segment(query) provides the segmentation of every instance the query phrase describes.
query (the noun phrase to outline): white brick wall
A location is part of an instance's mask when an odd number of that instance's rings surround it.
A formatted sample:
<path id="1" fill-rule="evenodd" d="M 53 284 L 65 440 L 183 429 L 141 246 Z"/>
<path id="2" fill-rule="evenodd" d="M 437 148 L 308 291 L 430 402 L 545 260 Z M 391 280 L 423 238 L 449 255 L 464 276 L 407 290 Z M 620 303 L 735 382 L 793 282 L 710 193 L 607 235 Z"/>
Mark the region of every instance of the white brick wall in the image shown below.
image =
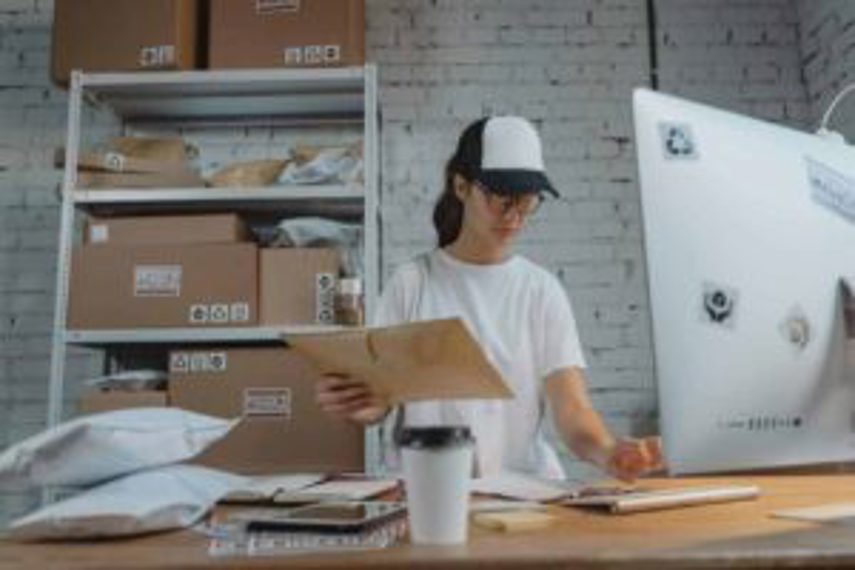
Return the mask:
<path id="1" fill-rule="evenodd" d="M 810 128 L 817 128 L 824 112 L 835 95 L 849 83 L 855 82 L 855 3 L 844 0 L 798 0 L 798 13 L 801 24 L 800 41 L 803 72 L 808 95 Z M 850 142 L 855 141 L 855 94 L 851 94 L 835 108 L 828 127 L 841 132 Z"/>
<path id="2" fill-rule="evenodd" d="M 629 99 L 631 87 L 649 82 L 646 2 L 642 0 L 368 0 L 368 57 L 379 64 L 384 122 L 383 161 L 384 270 L 430 245 L 434 240 L 429 220 L 433 202 L 441 187 L 442 167 L 462 126 L 486 113 L 520 113 L 539 124 L 545 141 L 547 167 L 564 196 L 537 215 L 521 245 L 521 251 L 558 273 L 574 301 L 589 362 L 593 397 L 617 431 L 639 433 L 655 429 L 655 393 Z M 47 71 L 52 4 L 51 0 L 5 0 L 0 3 L 0 447 L 38 430 L 44 418 L 57 218 L 54 190 L 60 176 L 50 168 L 52 149 L 64 142 L 65 95 L 48 84 Z M 660 78 L 664 89 L 753 114 L 798 124 L 808 115 L 801 79 L 795 0 L 658 0 Z M 84 352 L 71 356 L 70 376 L 96 372 L 97 360 Z M 0 497 L 0 519 L 24 511 L 31 497 Z M 205 135 L 217 156 L 229 156 L 241 149 L 218 146 L 216 134 Z M 249 129 L 246 142 L 263 146 L 272 134 Z M 815 15 L 806 1 L 798 7 L 806 19 Z"/>

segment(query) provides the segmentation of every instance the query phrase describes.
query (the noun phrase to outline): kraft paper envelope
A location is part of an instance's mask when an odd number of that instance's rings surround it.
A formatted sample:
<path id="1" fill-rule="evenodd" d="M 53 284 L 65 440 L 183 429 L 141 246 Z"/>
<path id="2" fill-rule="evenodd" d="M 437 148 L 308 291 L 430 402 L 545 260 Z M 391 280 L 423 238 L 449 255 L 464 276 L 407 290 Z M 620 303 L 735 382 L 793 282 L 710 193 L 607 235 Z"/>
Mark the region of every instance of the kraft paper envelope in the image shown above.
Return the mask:
<path id="1" fill-rule="evenodd" d="M 284 340 L 292 347 L 313 361 L 322 372 L 348 375 L 370 384 L 376 393 L 391 404 L 428 399 L 510 398 L 514 395 L 497 370 L 489 363 L 480 347 L 461 320 L 456 318 L 408 323 L 390 327 L 372 328 L 316 334 L 285 335 Z"/>

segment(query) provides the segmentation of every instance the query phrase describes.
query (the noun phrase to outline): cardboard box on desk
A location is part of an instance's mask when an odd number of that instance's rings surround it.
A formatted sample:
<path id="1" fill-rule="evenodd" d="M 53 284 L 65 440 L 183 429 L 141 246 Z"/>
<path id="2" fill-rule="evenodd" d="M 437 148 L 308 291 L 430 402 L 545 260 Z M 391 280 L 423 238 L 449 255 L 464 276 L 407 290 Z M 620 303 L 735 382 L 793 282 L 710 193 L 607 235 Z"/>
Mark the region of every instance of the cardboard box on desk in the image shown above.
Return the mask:
<path id="1" fill-rule="evenodd" d="M 69 83 L 71 69 L 82 69 L 86 71 L 121 71 L 167 69 L 193 69 L 198 66 L 198 54 L 199 0 L 55 0 L 52 55 L 52 80 L 63 87 Z"/>
<path id="2" fill-rule="evenodd" d="M 164 407 L 168 405 L 167 390 L 148 390 L 132 391 L 110 390 L 89 390 L 82 395 L 79 404 L 80 413 L 88 414 L 128 408 L 151 407 Z"/>
<path id="3" fill-rule="evenodd" d="M 68 315 L 68 329 L 103 329 L 147 327 L 198 327 L 249 326 L 257 324 L 257 248 L 254 243 L 238 244 L 165 246 L 128 246 L 92 245 L 75 248 L 72 258 Z"/>
<path id="4" fill-rule="evenodd" d="M 364 0 L 211 0 L 209 35 L 209 68 L 313 67 L 363 65 L 365 55 L 365 11 Z"/>
<path id="5" fill-rule="evenodd" d="M 304 324 L 332 324 L 334 320 L 334 294 L 341 261 L 337 250 L 324 248 L 270 248 L 260 250 L 259 261 L 259 322 L 263 325 Z"/>
<path id="6" fill-rule="evenodd" d="M 499 373 L 487 359 L 483 351 L 460 319 L 449 319 L 414 322 L 389 327 L 371 328 L 316 334 L 299 334 L 285 335 L 284 340 L 297 351 L 307 356 L 323 373 L 339 373 L 355 377 L 368 383 L 378 395 L 393 404 L 404 402 L 433 399 L 494 398 L 513 398 L 513 393 Z"/>
<path id="7" fill-rule="evenodd" d="M 214 214 L 155 216 L 124 216 L 104 218 L 91 217 L 87 220 L 84 235 L 84 242 L 88 244 L 133 245 L 174 245 L 238 243 L 250 241 L 250 232 L 246 225 L 237 214 Z"/>
<path id="8" fill-rule="evenodd" d="M 174 350 L 170 354 L 169 391 L 171 404 L 176 407 L 228 418 L 243 416 L 242 422 L 227 436 L 198 458 L 197 463 L 245 473 L 321 472 L 364 471 L 364 430 L 354 424 L 333 418 L 321 410 L 315 402 L 314 385 L 320 374 L 312 363 L 296 352 L 278 347 L 228 347 L 222 348 Z"/>

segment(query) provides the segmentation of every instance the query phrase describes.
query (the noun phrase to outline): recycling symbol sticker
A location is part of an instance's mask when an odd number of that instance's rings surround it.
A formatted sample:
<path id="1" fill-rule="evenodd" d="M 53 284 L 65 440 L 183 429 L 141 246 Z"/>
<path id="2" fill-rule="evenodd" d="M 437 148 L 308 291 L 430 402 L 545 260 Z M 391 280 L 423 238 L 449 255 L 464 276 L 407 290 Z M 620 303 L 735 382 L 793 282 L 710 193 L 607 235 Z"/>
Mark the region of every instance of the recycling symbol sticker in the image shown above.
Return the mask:
<path id="1" fill-rule="evenodd" d="M 698 157 L 697 150 L 697 146 L 690 126 L 686 124 L 664 122 L 659 124 L 659 130 L 664 154 L 666 159 L 676 160 L 685 159 L 695 159 Z"/>

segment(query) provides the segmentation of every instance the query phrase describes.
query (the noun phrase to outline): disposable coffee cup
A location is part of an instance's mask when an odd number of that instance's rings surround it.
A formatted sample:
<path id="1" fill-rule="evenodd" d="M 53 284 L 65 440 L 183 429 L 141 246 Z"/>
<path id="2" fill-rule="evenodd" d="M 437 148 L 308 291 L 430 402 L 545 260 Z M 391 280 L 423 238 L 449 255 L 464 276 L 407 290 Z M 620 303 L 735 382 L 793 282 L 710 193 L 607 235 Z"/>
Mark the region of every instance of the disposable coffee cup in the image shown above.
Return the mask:
<path id="1" fill-rule="evenodd" d="M 473 440 L 469 428 L 460 426 L 443 426 L 439 427 L 416 427 L 406 428 L 401 432 L 400 442 L 409 520 L 410 542 L 417 544 L 464 544 L 467 536 L 468 508 L 473 454 Z"/>

